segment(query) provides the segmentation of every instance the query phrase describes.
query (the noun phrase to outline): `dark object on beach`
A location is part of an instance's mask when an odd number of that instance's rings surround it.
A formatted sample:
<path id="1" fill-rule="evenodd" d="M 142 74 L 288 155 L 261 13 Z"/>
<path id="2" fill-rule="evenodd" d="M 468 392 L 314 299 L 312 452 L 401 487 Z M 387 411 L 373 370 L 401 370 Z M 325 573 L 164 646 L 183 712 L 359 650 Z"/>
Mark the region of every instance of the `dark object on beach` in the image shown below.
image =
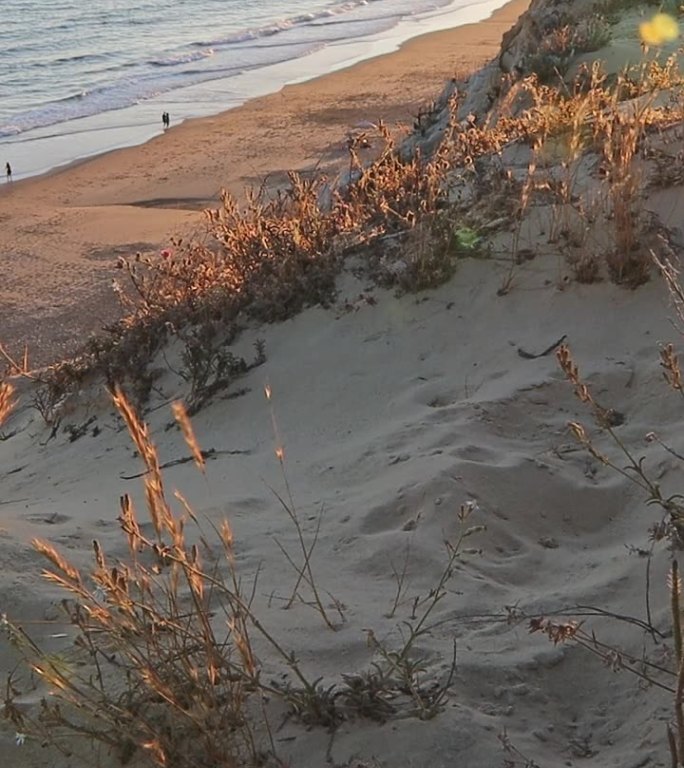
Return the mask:
<path id="1" fill-rule="evenodd" d="M 517 350 L 519 356 L 525 359 L 537 359 L 548 355 L 556 349 L 560 344 L 564 342 L 568 335 L 564 334 L 563 336 L 540 353 L 535 354 L 518 347 Z"/>
<path id="2" fill-rule="evenodd" d="M 11 181 L 12 179 L 12 170 L 11 166 L 9 162 L 6 162 L 6 169 L 7 181 Z"/>
<path id="3" fill-rule="evenodd" d="M 170 125 L 170 118 L 169 113 L 165 111 L 165 112 L 162 113 L 162 118 L 163 128 L 165 129 L 169 127 Z"/>

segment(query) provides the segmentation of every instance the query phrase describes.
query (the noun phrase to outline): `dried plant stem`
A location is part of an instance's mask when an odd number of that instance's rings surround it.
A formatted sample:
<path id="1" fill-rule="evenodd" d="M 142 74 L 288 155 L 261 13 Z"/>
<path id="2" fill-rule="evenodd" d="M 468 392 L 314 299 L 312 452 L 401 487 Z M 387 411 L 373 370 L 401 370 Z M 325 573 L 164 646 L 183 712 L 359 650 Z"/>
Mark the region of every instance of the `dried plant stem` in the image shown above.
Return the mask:
<path id="1" fill-rule="evenodd" d="M 673 624 L 673 635 L 675 655 L 678 660 L 682 657 L 682 640 L 680 599 L 681 593 L 681 582 L 678 570 L 678 562 L 675 558 L 672 563 L 670 579 L 671 579 L 670 591 L 671 601 L 671 612 Z"/>
<path id="2" fill-rule="evenodd" d="M 0 357 L 4 358 L 9 367 L 9 371 L 10 375 L 15 375 L 32 380 L 36 380 L 38 377 L 29 369 L 28 346 L 24 347 L 21 363 L 17 362 L 8 352 L 5 346 L 0 343 Z"/>
<path id="3" fill-rule="evenodd" d="M 289 599 L 286 605 L 286 609 L 291 608 L 298 594 L 302 581 L 306 582 L 311 589 L 316 608 L 327 626 L 332 630 L 336 629 L 323 604 L 316 582 L 311 565 L 311 556 L 318 540 L 321 522 L 320 515 L 311 545 L 307 545 L 302 527 L 298 517 L 285 464 L 285 453 L 272 401 L 272 388 L 267 384 L 264 391 L 268 402 L 273 433 L 276 443 L 275 453 L 279 463 L 287 495 L 287 502 L 274 488 L 270 489 L 294 525 L 303 560 L 301 567 L 297 566 L 280 542 L 275 541 L 297 574 L 297 578 Z M 338 601 L 333 601 L 338 605 Z"/>
<path id="4" fill-rule="evenodd" d="M 672 563 L 670 579 L 671 612 L 672 616 L 675 657 L 677 661 L 677 680 L 674 705 L 675 709 L 675 718 L 677 730 L 676 747 L 677 766 L 684 765 L 684 658 L 682 651 L 681 609 L 680 602 L 681 582 L 678 570 L 678 562 L 675 558 Z"/>
<path id="5" fill-rule="evenodd" d="M 285 555 L 297 573 L 297 580 L 287 604 L 285 608 L 290 608 L 297 596 L 302 581 L 306 582 L 311 589 L 316 607 L 327 627 L 335 631 L 336 627 L 330 619 L 324 606 L 318 589 L 311 565 L 311 555 L 317 542 L 320 528 L 320 516 L 311 545 L 307 547 L 303 531 L 296 512 L 295 508 L 290 506 L 277 492 L 271 489 L 279 502 L 290 518 L 295 528 L 304 563 L 298 568 L 289 555 Z M 285 551 L 279 542 L 280 551 Z M 281 458 L 281 466 L 283 466 Z"/>
<path id="6" fill-rule="evenodd" d="M 394 599 L 390 610 L 387 615 L 388 618 L 393 618 L 402 599 L 405 593 L 405 584 L 410 556 L 410 543 L 407 541 L 403 565 L 401 572 L 398 572 L 392 561 L 391 564 L 392 570 L 396 581 L 397 587 Z"/>

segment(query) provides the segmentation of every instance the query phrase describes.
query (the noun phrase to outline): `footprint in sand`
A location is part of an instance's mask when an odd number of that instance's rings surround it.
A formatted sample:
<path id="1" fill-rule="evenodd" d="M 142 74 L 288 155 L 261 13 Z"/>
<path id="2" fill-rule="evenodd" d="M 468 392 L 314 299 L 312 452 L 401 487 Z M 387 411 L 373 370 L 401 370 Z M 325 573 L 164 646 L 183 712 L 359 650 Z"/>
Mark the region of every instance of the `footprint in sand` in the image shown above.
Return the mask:
<path id="1" fill-rule="evenodd" d="M 51 514 L 33 514 L 26 517 L 25 519 L 29 522 L 40 524 L 54 525 L 63 524 L 69 521 L 72 517 L 55 512 Z"/>

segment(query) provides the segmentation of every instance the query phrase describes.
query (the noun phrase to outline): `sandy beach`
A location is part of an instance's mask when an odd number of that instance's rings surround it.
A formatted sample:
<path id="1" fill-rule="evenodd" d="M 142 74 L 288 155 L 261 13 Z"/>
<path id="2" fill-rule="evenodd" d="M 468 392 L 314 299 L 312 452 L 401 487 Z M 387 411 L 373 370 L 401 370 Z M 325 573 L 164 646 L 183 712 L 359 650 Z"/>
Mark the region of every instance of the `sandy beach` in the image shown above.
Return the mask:
<path id="1" fill-rule="evenodd" d="M 281 181 L 287 171 L 316 169 L 334 176 L 345 157 L 345 137 L 355 126 L 381 119 L 393 127 L 410 126 L 420 107 L 435 99 L 450 76 L 472 71 L 497 53 L 501 38 L 527 6 L 529 0 L 514 0 L 485 22 L 430 34 L 410 41 L 398 51 L 306 83 L 294 85 L 218 116 L 188 121 L 143 145 L 110 153 L 42 177 L 0 186 L 0 268 L 4 277 L 0 289 L 0 337 L 15 353 L 27 343 L 34 365 L 46 364 L 77 349 L 89 334 L 117 316 L 118 310 L 111 287 L 116 257 L 165 246 L 173 235 L 195 231 L 202 227 L 201 209 L 215 204 L 222 187 L 239 196 L 246 187 Z"/>
<path id="2" fill-rule="evenodd" d="M 643 158 L 628 157 L 639 188 L 617 187 L 612 151 L 625 145 L 607 140 L 570 160 L 550 138 L 557 161 L 542 165 L 525 131 L 477 156 L 478 125 L 468 130 L 483 187 L 473 193 L 468 168 L 452 167 L 447 247 L 413 227 L 402 251 L 392 250 L 395 232 L 382 234 L 391 266 L 425 265 L 425 253 L 453 261 L 453 277 L 419 293 L 382 287 L 364 267 L 376 253 L 361 246 L 336 273 L 336 296 L 275 324 L 240 316 L 239 334 L 217 347 L 231 372 L 216 368 L 192 422 L 175 423 L 170 404 L 187 401 L 195 380 L 189 335 L 173 334 L 147 367 L 124 364 L 132 380 L 149 374 L 144 429 L 128 409 L 116 414 L 102 381 L 79 380 L 79 391 L 46 390 L 28 376 L 12 376 L 17 402 L 0 426 L 0 678 L 15 675 L 6 690 L 0 748 L 12 768 L 76 768 L 72 747 L 96 768 L 254 765 L 301 768 L 663 768 L 684 763 L 670 758 L 675 729 L 684 744 L 684 702 L 674 697 L 682 679 L 675 567 L 684 539 L 681 340 L 684 316 L 652 263 L 656 255 L 682 256 L 684 195 L 680 128 L 684 111 L 679 82 L 677 124 L 668 111 L 649 133 L 634 110 L 625 118 L 644 143 Z M 163 247 L 175 233 L 201 233 L 201 209 L 214 203 L 223 185 L 239 196 L 247 184 L 278 183 L 289 169 L 338 173 L 348 132 L 368 120 L 405 126 L 451 75 L 489 59 L 527 2 L 513 2 L 487 22 L 414 40 L 398 52 L 252 102 L 232 112 L 175 127 L 144 146 L 118 151 L 52 174 L 2 187 L 2 336 L 17 349 L 27 339 L 40 362 L 56 358 L 116 312 L 110 287 L 116 255 Z M 590 55 L 641 51 L 637 28 L 651 6 L 634 9 Z M 74 588 L 71 616 L 87 625 L 79 634 L 63 611 L 64 585 L 45 578 L 46 558 L 31 543 L 37 537 L 57 549 L 50 562 Z M 562 103 L 577 114 L 618 125 L 602 90 L 593 114 L 582 91 Z M 38 706 L 65 700 L 73 689 L 78 706 L 55 713 Z M 16 712 L 34 719 L 47 712 L 48 737 Z M 474 249 L 455 246 L 459 233 L 478 237 Z M 636 212 L 630 229 L 615 212 Z M 38 665 L 19 663 L 17 645 Z M 560 5 L 551 1 L 541 10 L 555 17 Z M 70 736 L 86 722 L 86 739 Z M 56 725 L 67 711 L 72 729 Z M 35 657 L 27 635 L 43 649 Z"/>

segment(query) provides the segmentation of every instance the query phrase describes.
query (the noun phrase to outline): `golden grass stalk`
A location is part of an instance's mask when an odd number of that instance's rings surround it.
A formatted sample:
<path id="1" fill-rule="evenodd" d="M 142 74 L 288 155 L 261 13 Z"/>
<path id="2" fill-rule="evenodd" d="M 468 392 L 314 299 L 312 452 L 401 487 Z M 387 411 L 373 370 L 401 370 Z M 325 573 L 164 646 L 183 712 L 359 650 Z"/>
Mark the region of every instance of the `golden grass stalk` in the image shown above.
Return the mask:
<path id="1" fill-rule="evenodd" d="M 8 382 L 4 381 L 0 383 L 0 426 L 5 421 L 16 405 L 16 401 L 14 398 L 14 387 Z"/>
<path id="2" fill-rule="evenodd" d="M 195 464 L 204 475 L 205 471 L 206 463 L 196 437 L 185 407 L 182 402 L 177 401 L 172 404 L 172 411 L 174 416 L 182 431 L 186 443 L 192 454 Z"/>
<path id="3" fill-rule="evenodd" d="M 68 562 L 49 542 L 37 538 L 32 540 L 32 545 L 36 551 L 52 563 L 69 581 L 75 585 L 81 585 L 81 577 L 79 571 Z"/>
<path id="4" fill-rule="evenodd" d="M 660 353 L 661 365 L 665 379 L 671 388 L 681 393 L 684 392 L 682 374 L 678 358 L 672 343 L 668 343 L 662 346 Z"/>
<path id="5" fill-rule="evenodd" d="M 144 485 L 148 509 L 157 536 L 160 541 L 164 531 L 170 534 L 176 543 L 182 534 L 165 498 L 163 480 L 157 450 L 151 438 L 148 425 L 141 420 L 118 384 L 111 393 L 112 399 L 127 427 L 130 435 L 147 469 Z"/>

